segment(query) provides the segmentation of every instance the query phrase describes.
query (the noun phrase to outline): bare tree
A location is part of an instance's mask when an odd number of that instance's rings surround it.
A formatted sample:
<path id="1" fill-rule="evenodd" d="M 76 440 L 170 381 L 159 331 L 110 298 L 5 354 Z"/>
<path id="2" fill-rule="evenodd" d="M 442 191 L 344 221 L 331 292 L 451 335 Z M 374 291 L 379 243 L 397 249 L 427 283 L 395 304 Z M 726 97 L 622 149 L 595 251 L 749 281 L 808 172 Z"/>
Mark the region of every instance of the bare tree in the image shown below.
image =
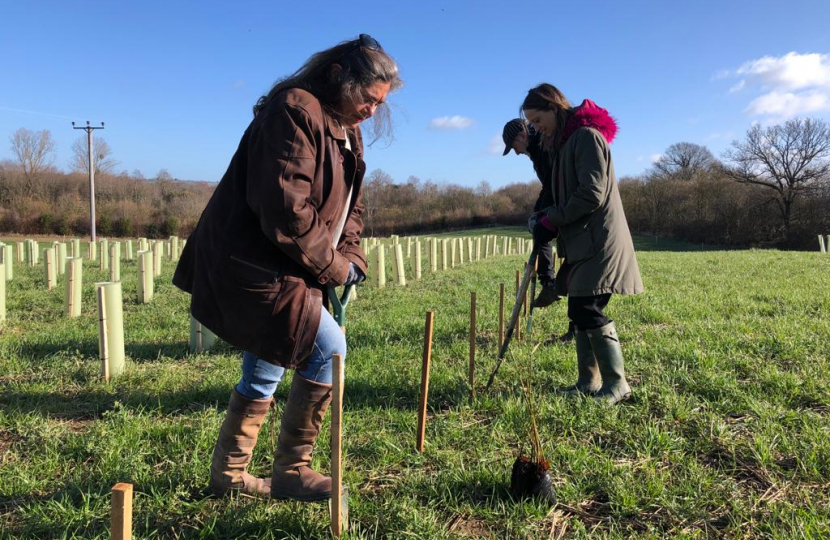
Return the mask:
<path id="1" fill-rule="evenodd" d="M 112 149 L 103 137 L 95 137 L 93 141 L 94 167 L 96 176 L 103 173 L 110 174 L 119 163 L 112 156 Z M 88 153 L 88 140 L 86 134 L 76 139 L 72 146 L 72 156 L 70 164 L 72 170 L 88 174 L 89 170 Z"/>
<path id="2" fill-rule="evenodd" d="M 715 163 L 715 159 L 709 149 L 703 146 L 687 142 L 680 142 L 670 146 L 654 165 L 656 173 L 663 177 L 670 177 L 682 180 L 690 180 L 709 170 L 711 166 Z"/>
<path id="3" fill-rule="evenodd" d="M 364 224 L 369 230 L 370 237 L 374 235 L 375 223 L 378 211 L 385 206 L 385 196 L 390 186 L 393 186 L 393 178 L 387 173 L 380 169 L 375 169 L 365 178 L 362 188 L 362 200 L 364 208 Z"/>
<path id="4" fill-rule="evenodd" d="M 34 189 L 34 183 L 38 180 L 40 175 L 52 165 L 55 146 L 50 130 L 32 131 L 21 127 L 10 138 L 12 151 L 20 165 L 30 191 Z"/>
<path id="5" fill-rule="evenodd" d="M 794 118 L 783 124 L 764 128 L 757 124 L 748 130 L 746 140 L 733 142 L 733 148 L 724 154 L 730 165 L 724 167 L 725 174 L 737 182 L 761 186 L 772 191 L 772 200 L 776 203 L 782 222 L 784 243 L 788 243 L 793 218 L 792 211 L 793 203 L 801 196 L 817 188 L 830 173 L 830 125 L 822 120 Z"/>

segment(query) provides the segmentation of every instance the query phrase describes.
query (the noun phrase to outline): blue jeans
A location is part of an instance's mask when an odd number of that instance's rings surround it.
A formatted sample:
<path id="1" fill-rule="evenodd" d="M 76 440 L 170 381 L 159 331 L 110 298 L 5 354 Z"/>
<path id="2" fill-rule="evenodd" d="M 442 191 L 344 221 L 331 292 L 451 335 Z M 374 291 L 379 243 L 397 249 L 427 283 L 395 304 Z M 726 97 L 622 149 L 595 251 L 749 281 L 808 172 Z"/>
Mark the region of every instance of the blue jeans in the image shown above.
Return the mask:
<path id="1" fill-rule="evenodd" d="M 323 384 L 332 384 L 332 355 L 337 354 L 341 355 L 344 361 L 346 356 L 346 342 L 344 334 L 332 316 L 326 309 L 322 309 L 320 321 L 312 352 L 308 359 L 298 367 L 296 374 L 306 379 Z M 253 354 L 246 351 L 243 355 L 242 368 L 242 376 L 236 387 L 237 392 L 250 399 L 262 400 L 270 398 L 274 393 L 285 372 L 285 368 L 258 358 Z"/>

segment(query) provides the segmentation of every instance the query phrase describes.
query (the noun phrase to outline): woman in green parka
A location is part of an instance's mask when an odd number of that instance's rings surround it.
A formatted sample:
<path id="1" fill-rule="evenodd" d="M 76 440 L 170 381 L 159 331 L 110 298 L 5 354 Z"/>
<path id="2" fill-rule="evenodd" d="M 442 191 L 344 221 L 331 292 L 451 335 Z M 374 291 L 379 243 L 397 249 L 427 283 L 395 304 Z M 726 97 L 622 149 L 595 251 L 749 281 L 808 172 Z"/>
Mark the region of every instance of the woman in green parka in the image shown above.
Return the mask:
<path id="1" fill-rule="evenodd" d="M 625 377 L 622 353 L 614 322 L 605 315 L 604 310 L 613 294 L 639 294 L 643 288 L 635 253 L 620 197 L 609 146 L 617 131 L 616 121 L 606 111 L 587 99 L 574 108 L 560 90 L 549 84 L 542 84 L 529 91 L 521 107 L 522 114 L 544 136 L 552 166 L 553 205 L 540 211 L 534 231 L 534 242 L 539 243 L 557 238 L 557 251 L 565 260 L 557 275 L 557 285 L 568 298 L 568 315 L 575 325 L 578 374 L 577 383 L 563 390 L 571 394 L 589 394 L 599 401 L 614 404 L 629 398 L 631 391 Z"/>

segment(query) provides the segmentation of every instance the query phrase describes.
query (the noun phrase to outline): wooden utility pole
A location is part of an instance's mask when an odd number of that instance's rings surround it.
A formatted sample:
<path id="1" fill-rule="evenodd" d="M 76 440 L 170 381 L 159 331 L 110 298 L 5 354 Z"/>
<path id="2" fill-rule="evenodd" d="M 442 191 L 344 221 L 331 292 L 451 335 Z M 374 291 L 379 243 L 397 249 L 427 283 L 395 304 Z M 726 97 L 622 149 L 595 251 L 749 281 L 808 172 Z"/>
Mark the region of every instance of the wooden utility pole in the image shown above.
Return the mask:
<path id="1" fill-rule="evenodd" d="M 88 141 L 88 159 L 89 175 L 90 199 L 91 241 L 96 242 L 95 212 L 95 200 L 94 177 L 93 136 L 93 131 L 97 129 L 104 129 L 104 122 L 101 122 L 101 126 L 97 127 L 91 126 L 88 120 L 85 127 L 76 127 L 74 122 L 72 122 L 73 129 L 79 129 L 87 131 Z"/>

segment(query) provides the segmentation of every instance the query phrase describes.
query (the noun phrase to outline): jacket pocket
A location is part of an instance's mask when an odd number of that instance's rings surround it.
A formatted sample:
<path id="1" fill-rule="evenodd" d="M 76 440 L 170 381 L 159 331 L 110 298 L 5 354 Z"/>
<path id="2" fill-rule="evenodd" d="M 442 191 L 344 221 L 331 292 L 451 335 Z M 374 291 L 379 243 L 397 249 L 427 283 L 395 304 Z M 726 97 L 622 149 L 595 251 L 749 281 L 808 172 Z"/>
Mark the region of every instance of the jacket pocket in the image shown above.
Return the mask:
<path id="1" fill-rule="evenodd" d="M 241 259 L 235 256 L 230 256 L 230 260 L 231 274 L 239 278 L 252 284 L 276 284 L 280 276 L 280 272 L 276 270 L 266 268 L 262 266 Z"/>
<path id="2" fill-rule="evenodd" d="M 575 263 L 592 257 L 597 251 L 592 232 L 590 228 L 584 226 L 568 232 L 563 231 L 563 237 L 565 242 L 566 260 L 570 263 Z"/>

